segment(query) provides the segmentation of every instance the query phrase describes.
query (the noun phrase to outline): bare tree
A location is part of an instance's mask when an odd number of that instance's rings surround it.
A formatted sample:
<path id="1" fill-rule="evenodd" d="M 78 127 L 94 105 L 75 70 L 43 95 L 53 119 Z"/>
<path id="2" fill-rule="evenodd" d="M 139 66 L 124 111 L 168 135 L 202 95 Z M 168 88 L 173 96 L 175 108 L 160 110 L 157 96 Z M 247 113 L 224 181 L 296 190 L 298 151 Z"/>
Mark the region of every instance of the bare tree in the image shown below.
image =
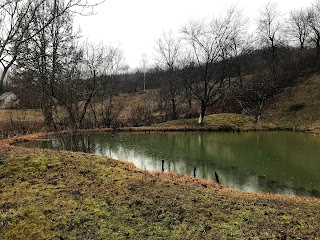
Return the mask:
<path id="1" fill-rule="evenodd" d="M 0 3 L 0 63 L 3 69 L 0 78 L 0 92 L 2 91 L 2 87 L 6 76 L 11 66 L 15 63 L 18 56 L 21 52 L 21 45 L 28 41 L 34 36 L 40 33 L 45 28 L 51 24 L 57 17 L 61 16 L 71 9 L 81 12 L 98 4 L 99 3 L 89 3 L 88 0 L 54 0 L 50 1 L 46 0 L 10 0 L 12 1 L 2 0 Z M 30 28 L 39 16 L 37 14 L 39 10 L 44 8 L 48 4 L 58 5 L 60 6 L 55 13 L 47 16 L 47 18 L 43 18 L 42 28 L 35 31 L 30 29 Z"/>
<path id="2" fill-rule="evenodd" d="M 117 119 L 121 113 L 125 106 L 125 104 L 120 97 L 116 98 L 115 99 L 115 95 L 118 93 L 115 88 L 111 81 L 110 80 L 109 90 L 101 102 L 101 110 L 102 122 L 102 126 L 106 127 L 110 127 L 115 124 Z"/>
<path id="3" fill-rule="evenodd" d="M 122 61 L 122 55 L 118 48 L 109 47 L 102 44 L 95 46 L 96 45 L 86 43 L 78 49 L 74 48 L 74 55 L 70 54 L 71 58 L 66 71 L 65 76 L 60 88 L 55 96 L 59 95 L 59 97 L 55 97 L 63 108 L 67 108 L 69 125 L 73 131 L 77 131 L 77 129 L 87 127 L 92 125 L 92 120 L 86 121 L 86 117 L 89 107 L 92 109 L 96 119 L 101 115 L 105 123 L 113 120 L 115 111 L 111 112 L 114 109 L 110 109 L 113 105 L 113 96 L 116 94 L 113 88 L 111 88 L 113 82 L 111 81 L 113 76 L 119 68 L 120 64 Z"/>
<path id="4" fill-rule="evenodd" d="M 38 91 L 38 99 L 47 125 L 53 128 L 53 118 L 54 94 L 56 90 L 54 87 L 57 81 L 62 79 L 61 76 L 66 65 L 65 64 L 69 56 L 69 52 L 72 48 L 71 45 L 75 37 L 72 28 L 73 17 L 70 11 L 66 11 L 63 15 L 57 17 L 57 15 L 64 6 L 53 0 L 51 1 L 47 1 L 38 8 L 37 9 L 34 14 L 35 16 L 32 22 L 30 22 L 24 36 L 29 41 L 22 41 L 19 46 L 21 53 L 15 57 L 19 68 L 21 72 L 27 72 L 32 73 L 33 76 L 32 81 Z M 47 24 L 46 19 L 50 19 L 53 19 L 50 24 Z"/>
<path id="5" fill-rule="evenodd" d="M 217 63 L 228 59 L 227 50 L 232 44 L 232 40 L 240 27 L 239 25 L 242 21 L 242 13 L 232 6 L 227 12 L 226 16 L 212 19 L 212 21 L 208 23 L 206 22 L 192 21 L 184 27 L 182 31 L 186 40 L 190 47 L 190 58 L 191 56 L 189 67 L 197 72 L 189 84 L 193 94 L 199 100 L 201 108 L 200 110 L 199 123 L 202 124 L 207 107 L 212 105 L 224 97 L 225 92 L 224 90 L 225 68 L 219 69 Z"/>
<path id="6" fill-rule="evenodd" d="M 167 73 L 165 77 L 165 85 L 164 87 L 165 91 L 169 93 L 169 97 L 171 102 L 171 118 L 176 120 L 177 116 L 176 100 L 180 86 L 179 81 L 180 83 L 180 78 L 177 73 L 178 62 L 179 60 L 179 55 L 181 51 L 181 47 L 180 40 L 174 37 L 171 31 L 168 32 L 163 34 L 160 38 L 156 40 L 156 49 L 158 57 L 157 59 L 159 66 L 162 66 Z"/>
<path id="7" fill-rule="evenodd" d="M 81 110 L 82 114 L 80 116 L 80 126 L 84 125 L 83 124 L 84 118 L 88 108 L 90 104 L 96 120 L 97 118 L 96 113 L 96 109 L 94 99 L 97 94 L 104 88 L 103 83 L 97 81 L 98 78 L 106 74 L 111 67 L 112 63 L 110 60 L 112 52 L 111 50 L 110 53 L 108 47 L 101 43 L 98 46 L 88 42 L 84 42 L 81 48 L 83 53 L 82 66 L 81 71 L 83 79 L 87 79 L 88 83 L 87 86 L 82 93 L 82 99 Z M 79 111 L 80 109 L 76 109 L 74 110 Z"/>
<path id="8" fill-rule="evenodd" d="M 265 106 L 266 102 L 274 95 L 278 87 L 277 82 L 274 81 L 272 75 L 274 74 L 270 70 L 266 69 L 257 71 L 248 78 L 245 84 L 244 88 L 236 98 L 242 109 L 244 113 L 255 116 L 255 122 L 259 122 L 261 117 L 262 111 Z"/>
<path id="9" fill-rule="evenodd" d="M 318 1 L 316 1 L 308 11 L 308 15 L 309 25 L 311 29 L 311 38 L 310 36 L 311 42 L 313 42 L 316 47 L 317 51 L 317 56 L 319 56 L 320 54 L 320 2 Z"/>
<path id="10" fill-rule="evenodd" d="M 308 11 L 301 8 L 302 9 L 296 10 L 294 10 L 290 12 L 289 22 L 288 23 L 287 30 L 289 34 L 294 40 L 298 42 L 301 50 L 305 48 L 305 45 L 308 39 L 310 34 L 309 21 L 309 16 Z"/>
<path id="11" fill-rule="evenodd" d="M 281 15 L 277 8 L 277 4 L 274 2 L 268 2 L 268 3 L 264 5 L 263 9 L 260 12 L 260 17 L 258 23 L 258 32 L 261 43 L 271 49 L 272 57 L 272 61 L 274 62 L 276 58 L 276 49 L 281 43 L 281 30 L 282 32 L 280 21 L 280 17 Z"/>
<path id="12" fill-rule="evenodd" d="M 248 33 L 248 18 L 243 18 L 240 14 L 237 18 L 237 22 L 236 31 L 234 31 L 230 40 L 225 47 L 224 54 L 225 63 L 227 68 L 229 81 L 229 87 L 231 87 L 231 77 L 235 77 L 238 78 L 239 87 L 243 89 L 244 80 L 244 76 L 248 73 L 244 71 L 245 66 L 248 70 L 248 65 L 246 62 L 248 55 L 254 50 L 253 44 L 254 40 L 253 36 Z"/>
<path id="13" fill-rule="evenodd" d="M 58 105 L 64 107 L 69 117 L 69 125 L 77 128 L 83 125 L 84 118 L 95 91 L 95 66 L 91 66 L 88 59 L 86 59 L 84 49 L 79 48 L 76 43 L 78 37 L 73 32 L 73 19 L 74 13 L 69 9 L 64 12 L 64 14 L 57 16 L 65 7 L 64 1 L 51 0 L 42 5 L 36 10 L 34 19 L 31 23 L 25 35 L 29 40 L 22 43 L 20 47 L 23 51 L 17 57 L 17 62 L 20 68 L 33 73 L 34 77 L 32 82 L 37 86 L 40 105 L 47 125 L 56 129 L 57 126 L 54 121 L 54 108 Z M 93 81 L 92 86 L 83 80 L 89 78 Z M 48 25 L 46 19 L 53 19 Z M 78 104 L 81 100 L 83 104 Z"/>
<path id="14" fill-rule="evenodd" d="M 158 58 L 157 59 L 160 65 L 164 65 L 164 67 L 166 67 L 170 69 L 174 69 L 177 65 L 179 59 L 179 55 L 181 51 L 181 44 L 179 39 L 174 37 L 171 30 L 168 32 L 164 32 L 161 37 L 156 40 L 156 50 L 158 54 Z"/>
<path id="15" fill-rule="evenodd" d="M 110 126 L 117 118 L 123 109 L 124 107 L 124 102 L 115 97 L 119 94 L 117 74 L 123 69 L 123 56 L 122 52 L 119 48 L 115 48 L 111 46 L 106 46 L 102 45 L 99 52 L 102 53 L 102 62 L 100 68 L 100 74 L 99 87 L 97 92 L 97 96 L 93 102 L 94 105 L 97 100 L 98 106 L 94 107 L 95 112 L 99 113 L 97 115 L 102 117 L 102 122 L 103 126 L 111 127 Z"/>

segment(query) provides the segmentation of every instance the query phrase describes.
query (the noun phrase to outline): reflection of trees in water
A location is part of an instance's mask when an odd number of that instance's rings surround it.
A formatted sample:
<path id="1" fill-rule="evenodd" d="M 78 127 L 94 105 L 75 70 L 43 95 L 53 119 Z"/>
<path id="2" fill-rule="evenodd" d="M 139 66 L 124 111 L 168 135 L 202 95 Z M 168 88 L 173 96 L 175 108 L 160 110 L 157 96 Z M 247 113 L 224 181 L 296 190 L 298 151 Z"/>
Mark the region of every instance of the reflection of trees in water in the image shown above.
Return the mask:
<path id="1" fill-rule="evenodd" d="M 58 136 L 60 137 L 53 139 L 52 143 L 54 148 L 58 149 L 62 149 L 79 152 L 92 153 L 95 148 L 95 144 L 94 137 L 86 134 L 77 133 L 75 134 L 62 134 Z"/>

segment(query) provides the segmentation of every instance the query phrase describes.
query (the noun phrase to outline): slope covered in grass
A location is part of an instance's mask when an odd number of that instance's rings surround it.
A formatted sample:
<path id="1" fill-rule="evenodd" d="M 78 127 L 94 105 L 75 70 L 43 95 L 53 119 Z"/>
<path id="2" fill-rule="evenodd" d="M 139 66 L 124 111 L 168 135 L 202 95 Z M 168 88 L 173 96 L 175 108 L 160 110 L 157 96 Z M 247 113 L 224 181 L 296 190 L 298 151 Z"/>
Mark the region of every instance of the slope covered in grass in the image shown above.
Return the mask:
<path id="1" fill-rule="evenodd" d="M 268 102 L 264 109 L 260 122 L 256 124 L 253 117 L 248 116 L 241 114 L 234 114 L 228 113 L 218 114 L 214 114 L 206 116 L 202 128 L 216 130 L 237 130 L 238 128 L 241 130 L 256 130 L 289 129 L 315 132 L 320 134 L 320 75 L 314 75 L 307 79 L 298 79 L 296 85 L 292 87 L 284 89 L 283 91 Z M 175 128 L 173 127 L 198 128 L 197 119 L 182 119 L 159 124 L 156 126 Z"/>
<path id="2" fill-rule="evenodd" d="M 173 129 L 184 129 L 182 128 L 191 129 L 201 129 L 206 130 L 204 129 L 215 130 L 242 130 L 240 131 L 249 130 L 263 130 L 274 129 L 275 125 L 264 122 L 255 123 L 254 118 L 252 117 L 241 114 L 225 113 L 221 114 L 213 114 L 205 116 L 203 125 L 198 125 L 198 119 L 183 119 L 175 120 L 155 125 L 157 127 Z"/>
<path id="3" fill-rule="evenodd" d="M 265 108 L 262 118 L 267 122 L 271 122 L 274 124 L 283 128 L 293 128 L 303 130 L 315 130 L 320 129 L 320 75 L 314 75 L 306 80 L 302 79 L 300 81 L 296 86 L 286 89 L 280 94 L 270 101 L 270 104 Z"/>

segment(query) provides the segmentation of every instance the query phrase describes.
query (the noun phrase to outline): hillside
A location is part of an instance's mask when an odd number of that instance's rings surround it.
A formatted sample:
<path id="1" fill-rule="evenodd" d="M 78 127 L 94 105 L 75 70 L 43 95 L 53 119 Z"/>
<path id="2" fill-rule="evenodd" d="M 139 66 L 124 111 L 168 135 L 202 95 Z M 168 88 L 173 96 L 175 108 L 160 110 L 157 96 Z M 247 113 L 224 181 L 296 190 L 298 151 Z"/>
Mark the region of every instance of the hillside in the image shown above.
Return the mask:
<path id="1" fill-rule="evenodd" d="M 290 88 L 285 89 L 282 93 L 273 98 L 269 103 L 264 110 L 262 117 L 262 119 L 266 122 L 274 123 L 273 124 L 282 128 L 288 128 L 302 130 L 320 131 L 320 75 L 315 75 L 305 80 L 300 78 L 301 83 L 299 83 L 295 86 Z"/>
<path id="2" fill-rule="evenodd" d="M 210 115 L 215 110 L 215 106 L 209 109 L 202 128 L 216 130 L 231 130 L 270 129 L 280 128 L 281 129 L 291 129 L 305 131 L 320 132 L 320 75 L 314 75 L 306 79 L 298 79 L 296 84 L 292 87 L 284 89 L 280 94 L 269 100 L 263 111 L 260 124 L 255 124 L 252 117 L 239 114 L 230 114 L 226 113 Z M 121 111 L 118 117 L 112 123 L 117 125 L 126 126 L 150 125 L 167 118 L 163 115 L 163 111 L 164 106 L 159 106 L 159 100 L 162 94 L 157 90 L 147 90 L 129 94 L 122 94 L 115 97 L 113 105 L 117 111 Z M 43 130 L 44 126 L 44 121 L 42 116 L 40 110 L 0 110 L 0 134 L 6 135 L 10 130 L 20 133 L 34 132 Z M 192 101 L 192 109 L 181 99 L 178 99 L 177 105 L 180 115 L 180 120 L 166 122 L 155 125 L 158 127 L 177 127 L 181 128 L 186 127 L 191 128 L 200 127 L 197 123 L 197 119 L 183 119 L 183 117 L 191 114 L 197 115 L 198 102 Z M 86 119 L 93 119 L 94 114 L 90 108 Z M 98 113 L 102 110 L 98 106 Z M 64 117 L 62 113 L 60 120 Z M 102 103 L 93 103 L 98 105 Z"/>

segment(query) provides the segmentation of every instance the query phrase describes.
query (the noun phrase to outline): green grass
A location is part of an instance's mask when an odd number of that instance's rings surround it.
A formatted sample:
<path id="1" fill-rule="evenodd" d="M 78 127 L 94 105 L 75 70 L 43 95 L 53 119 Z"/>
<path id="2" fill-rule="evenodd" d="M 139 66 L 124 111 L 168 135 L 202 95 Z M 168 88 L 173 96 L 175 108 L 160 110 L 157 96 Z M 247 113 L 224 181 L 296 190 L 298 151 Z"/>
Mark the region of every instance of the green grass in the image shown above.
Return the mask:
<path id="1" fill-rule="evenodd" d="M 288 198 L 272 195 L 247 194 L 225 189 L 212 182 L 176 174 L 150 173 L 138 170 L 132 165 L 84 153 L 57 152 L 48 150 L 24 150 L 13 148 L 6 150 L 0 148 L 0 233 L 1 239 L 192 239 L 278 239 L 285 236 L 289 239 L 307 238 L 312 239 L 320 238 L 320 200 L 308 198 Z"/>
<path id="2" fill-rule="evenodd" d="M 198 119 L 181 119 L 167 122 L 155 125 L 157 127 L 161 128 L 178 129 L 182 129 L 184 128 L 192 130 L 192 129 L 215 130 L 239 130 L 243 131 L 248 130 L 263 130 L 274 129 L 275 125 L 264 122 L 255 123 L 254 117 L 247 116 L 242 114 L 222 113 L 224 114 L 214 114 L 205 116 L 203 125 L 198 124 Z"/>

